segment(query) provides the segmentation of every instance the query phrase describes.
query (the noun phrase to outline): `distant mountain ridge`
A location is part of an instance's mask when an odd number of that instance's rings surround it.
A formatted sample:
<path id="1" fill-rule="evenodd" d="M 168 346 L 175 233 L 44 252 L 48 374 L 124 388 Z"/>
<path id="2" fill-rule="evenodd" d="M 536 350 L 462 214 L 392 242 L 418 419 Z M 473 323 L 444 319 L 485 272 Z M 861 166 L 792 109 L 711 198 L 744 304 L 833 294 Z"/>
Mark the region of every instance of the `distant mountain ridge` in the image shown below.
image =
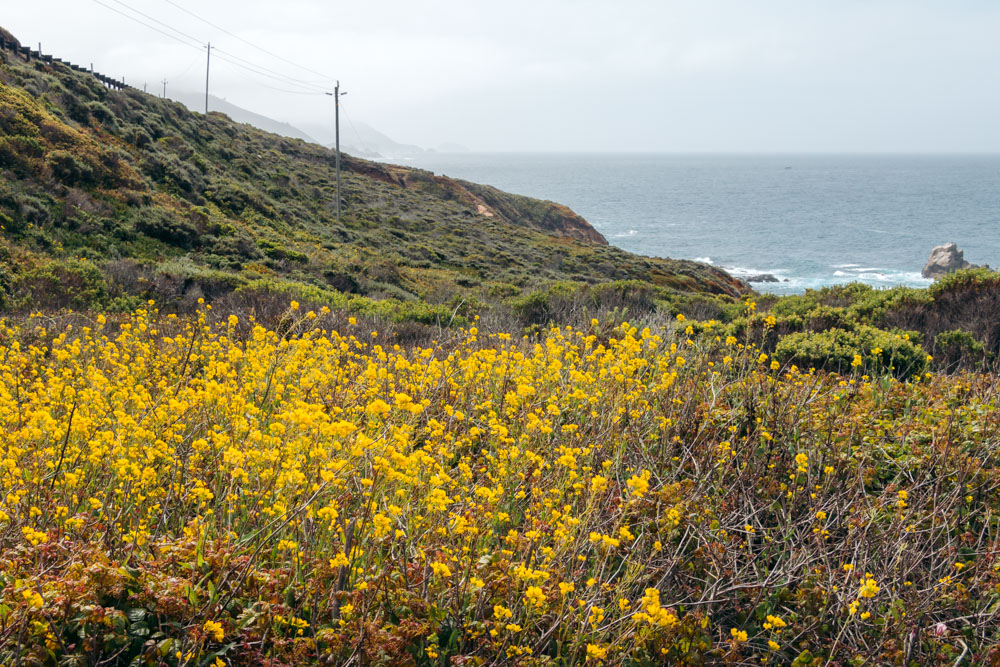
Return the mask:
<path id="1" fill-rule="evenodd" d="M 398 142 L 366 123 L 341 118 L 341 150 L 346 153 L 365 158 L 392 159 L 408 159 L 430 152 L 460 153 L 470 151 L 467 147 L 455 142 L 445 142 L 433 150 L 416 145 Z M 305 130 L 287 122 L 279 121 L 236 105 L 223 98 L 209 95 L 209 110 L 224 113 L 236 122 L 248 124 L 265 131 L 291 138 L 295 138 L 333 148 L 333 126 L 307 125 Z M 201 93 L 180 92 L 167 97 L 181 103 L 194 112 L 204 112 L 205 98 Z"/>
<path id="2" fill-rule="evenodd" d="M 453 153 L 468 152 L 469 148 L 454 142 L 447 142 L 435 148 L 425 148 L 417 145 L 398 142 L 387 135 L 364 122 L 350 120 L 345 123 L 342 118 L 341 129 L 341 150 L 360 157 L 384 159 L 410 159 L 427 153 L 440 152 Z M 317 136 L 323 137 L 331 129 L 310 126 L 310 131 Z M 332 149 L 334 144 L 329 136 L 323 143 Z"/>
<path id="3" fill-rule="evenodd" d="M 236 105 L 223 98 L 209 95 L 209 110 L 224 113 L 236 122 L 248 124 L 265 131 L 282 136 L 301 139 L 310 143 L 321 143 L 314 138 L 300 129 L 286 122 L 279 121 Z M 205 106 L 205 94 L 189 93 L 182 92 L 177 94 L 171 94 L 167 97 L 183 104 L 189 109 L 196 112 L 204 112 Z"/>

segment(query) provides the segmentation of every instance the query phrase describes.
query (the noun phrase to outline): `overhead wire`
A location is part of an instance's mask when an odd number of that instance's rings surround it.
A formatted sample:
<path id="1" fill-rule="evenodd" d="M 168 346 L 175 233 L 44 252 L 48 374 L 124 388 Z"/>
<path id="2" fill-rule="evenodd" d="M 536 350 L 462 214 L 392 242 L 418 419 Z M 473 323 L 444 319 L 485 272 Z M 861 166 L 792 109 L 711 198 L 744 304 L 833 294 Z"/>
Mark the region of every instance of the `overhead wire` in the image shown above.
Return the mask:
<path id="1" fill-rule="evenodd" d="M 217 47 L 213 47 L 213 52 L 221 54 L 220 58 L 227 60 L 233 64 L 263 76 L 280 81 L 289 85 L 321 92 L 325 92 L 327 88 L 314 84 L 300 82 L 268 68 L 256 64 L 250 61 Z"/>
<path id="2" fill-rule="evenodd" d="M 204 46 L 205 42 L 184 32 L 137 9 L 127 4 L 121 0 L 110 0 L 123 7 L 124 7 L 130 11 L 141 16 L 198 44 Z"/>
<path id="3" fill-rule="evenodd" d="M 196 46 L 187 41 L 153 26 L 137 18 L 99 0 L 91 0 L 94 2 L 120 15 L 178 42 L 193 49 L 201 50 L 202 46 Z"/>
<path id="4" fill-rule="evenodd" d="M 181 5 L 173 0 L 163 0 L 167 3 L 210 26 L 272 57 L 303 70 L 322 77 L 321 82 L 331 82 L 336 79 L 327 75 L 294 62 L 282 56 L 257 45 L 234 33 L 202 17 Z M 300 83 L 310 83 L 303 81 L 299 80 Z"/>
<path id="5" fill-rule="evenodd" d="M 292 90 L 256 83 L 272 90 L 294 94 L 322 94 L 327 91 L 323 86 L 290 77 L 275 70 L 260 65 L 217 47 L 212 47 L 218 59 L 245 70 L 260 77 L 264 77 L 299 90 Z M 124 12 L 100 0 L 92 0 L 96 3 L 129 19 L 191 48 L 202 49 L 207 46 L 197 38 L 131 6 L 121 0 L 110 0 L 117 4 L 175 33 L 171 34 L 132 15 Z M 246 41 L 230 32 L 205 20 L 175 3 L 170 3 L 214 27 L 241 40 Z"/>
<path id="6" fill-rule="evenodd" d="M 200 59 L 196 59 L 191 61 L 189 65 L 183 70 L 179 73 L 172 76 L 166 77 L 172 80 L 180 78 L 186 74 L 196 65 L 200 63 Z"/>
<path id="7" fill-rule="evenodd" d="M 374 151 L 370 151 L 360 134 L 355 127 L 351 118 L 346 111 L 345 105 L 341 101 L 341 110 L 359 142 L 359 148 L 370 154 L 375 152 Z"/>
<path id="8" fill-rule="evenodd" d="M 252 79 L 239 71 L 234 69 L 232 72 L 245 80 L 250 82 L 256 85 L 267 89 L 290 94 L 313 96 L 322 96 L 326 94 L 325 92 L 308 90 L 291 90 L 280 88 L 264 83 L 259 80 Z M 233 66 L 239 66 L 239 64 L 223 58 L 219 58 L 228 65 Z"/>
<path id="9" fill-rule="evenodd" d="M 308 82 L 288 76 L 213 46 L 217 60 L 225 63 L 230 66 L 232 71 L 257 86 L 285 94 L 312 96 L 329 95 L 328 90 L 316 83 Z M 132 7 L 121 0 L 110 0 L 117 4 L 177 34 L 172 34 L 128 13 L 114 7 L 101 0 L 92 0 L 97 4 L 183 45 L 201 52 L 208 46 L 197 38 L 189 34 Z M 226 30 L 205 21 L 217 29 L 253 46 L 256 46 Z M 262 82 L 260 76 L 288 87 L 284 88 Z M 300 66 L 265 50 L 255 47 L 263 52 L 296 66 Z M 244 74 L 238 72 L 236 67 L 259 78 L 250 79 Z M 194 66 L 194 62 L 184 69 L 184 74 Z M 360 135 L 351 123 L 352 128 L 362 143 Z M 168 0 L 171 4 L 183 8 Z"/>

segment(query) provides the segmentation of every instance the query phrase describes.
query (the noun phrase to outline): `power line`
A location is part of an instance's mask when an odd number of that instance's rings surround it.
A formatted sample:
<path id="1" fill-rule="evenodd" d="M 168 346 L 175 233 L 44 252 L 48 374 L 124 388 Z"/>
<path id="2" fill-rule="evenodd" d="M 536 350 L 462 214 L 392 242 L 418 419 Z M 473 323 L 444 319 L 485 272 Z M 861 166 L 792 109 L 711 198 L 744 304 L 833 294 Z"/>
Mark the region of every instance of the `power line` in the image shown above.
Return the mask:
<path id="1" fill-rule="evenodd" d="M 218 25 L 207 20 L 195 13 L 182 6 L 173 0 L 163 0 L 167 3 L 212 27 L 272 57 L 311 73 L 321 77 L 323 82 L 332 82 L 335 80 L 325 74 L 301 65 L 285 58 L 253 43 L 238 35 Z M 300 83 L 308 83 L 301 80 Z"/>
<path id="2" fill-rule="evenodd" d="M 201 58 L 197 58 L 192 60 L 188 66 L 184 70 L 177 74 L 170 78 L 176 79 L 180 79 L 186 74 L 197 64 L 201 62 Z"/>
<path id="3" fill-rule="evenodd" d="M 231 53 L 223 52 L 231 57 L 257 69 L 269 72 L 279 77 L 283 80 L 306 86 L 318 88 L 325 90 L 330 87 L 317 85 L 322 82 L 307 81 L 288 76 L 281 72 L 255 63 L 251 61 Z M 329 83 L 333 83 L 332 79 Z"/>
<path id="4" fill-rule="evenodd" d="M 360 145 L 359 147 L 367 153 L 375 152 L 373 151 L 369 151 L 365 141 L 355 127 L 351 118 L 347 113 L 346 108 L 344 110 L 344 114 L 351 128 L 358 140 Z"/>
<path id="5" fill-rule="evenodd" d="M 255 74 L 309 92 L 290 91 L 269 86 L 264 86 L 278 91 L 299 94 L 322 94 L 326 92 L 324 88 L 315 84 L 303 82 L 220 49 L 213 47 L 216 52 L 216 57 Z M 197 46 L 183 39 L 158 28 L 99 0 L 92 0 L 96 3 L 120 15 L 189 47 L 201 51 L 204 46 L 198 39 L 151 16 L 133 8 L 120 0 L 111 0 L 118 4 L 198 44 Z M 228 34 L 233 34 L 223 28 L 217 28 Z"/>
<path id="6" fill-rule="evenodd" d="M 324 90 L 317 86 L 306 86 L 286 79 L 278 75 L 271 74 L 261 70 L 254 66 L 247 65 L 232 59 L 230 54 L 215 47 L 212 47 L 216 54 L 216 58 L 254 74 L 258 76 L 263 77 L 291 86 L 299 88 L 303 93 L 316 94 L 324 94 Z"/>
<path id="7" fill-rule="evenodd" d="M 231 63 L 260 75 L 291 85 L 301 88 L 314 90 L 320 92 L 325 92 L 327 88 L 314 84 L 308 83 L 304 83 L 275 71 L 257 64 L 214 46 L 215 53 L 220 53 L 229 58 Z"/>
<path id="8" fill-rule="evenodd" d="M 249 77 L 239 71 L 234 69 L 232 72 L 245 80 L 250 82 L 257 86 L 276 91 L 289 94 L 313 96 L 321 96 L 327 94 L 321 91 L 301 90 L 291 90 L 280 88 L 266 84 L 258 80 Z M 230 66 L 243 67 L 238 64 L 216 54 L 216 58 L 225 62 Z M 214 46 L 213 51 L 218 51 Z"/>
<path id="9" fill-rule="evenodd" d="M 176 36 L 159 29 L 154 26 L 150 25 L 131 15 L 121 11 L 99 0 L 92 0 L 97 4 L 102 6 L 126 18 L 157 32 L 182 44 L 200 51 L 200 46 L 196 46 Z"/>
<path id="10" fill-rule="evenodd" d="M 317 84 L 324 82 L 320 81 L 308 81 L 291 77 L 284 73 L 278 71 L 258 64 L 254 62 L 231 53 L 228 53 L 229 56 L 261 70 L 267 71 L 279 76 L 284 80 L 307 86 L 322 87 Z M 332 80 L 327 83 L 333 83 Z M 328 88 L 328 86 L 322 88 Z"/>
<path id="11" fill-rule="evenodd" d="M 121 0 L 111 0 L 115 3 L 124 7 L 130 11 L 141 16 L 178 34 L 200 45 L 204 45 L 203 41 L 165 23 L 135 8 L 130 6 Z"/>

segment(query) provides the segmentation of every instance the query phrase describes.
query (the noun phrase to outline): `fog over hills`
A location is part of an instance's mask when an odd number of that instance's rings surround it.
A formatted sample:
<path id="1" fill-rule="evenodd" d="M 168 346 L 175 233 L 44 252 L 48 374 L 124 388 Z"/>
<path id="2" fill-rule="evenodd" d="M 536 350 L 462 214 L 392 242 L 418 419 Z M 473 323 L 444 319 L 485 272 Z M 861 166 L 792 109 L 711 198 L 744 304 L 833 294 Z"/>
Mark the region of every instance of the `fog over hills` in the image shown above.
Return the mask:
<path id="1" fill-rule="evenodd" d="M 469 148 L 454 142 L 443 143 L 435 149 L 428 149 L 415 145 L 398 142 L 364 122 L 351 120 L 341 117 L 341 148 L 343 152 L 360 157 L 398 159 L 411 158 L 426 152 L 444 152 L 449 153 L 468 152 Z M 236 105 L 223 98 L 209 95 L 209 110 L 224 113 L 236 122 L 245 123 L 265 131 L 284 136 L 333 147 L 335 139 L 333 118 L 328 125 L 314 124 L 304 124 L 302 129 L 289 123 L 276 120 Z M 203 112 L 205 107 L 204 93 L 179 92 L 167 96 L 183 104 L 193 111 Z"/>
<path id="2" fill-rule="evenodd" d="M 454 142 L 446 142 L 432 148 L 422 147 L 417 145 L 398 142 L 365 122 L 348 119 L 341 115 L 341 146 L 344 151 L 357 156 L 373 158 L 402 159 L 411 158 L 427 152 L 459 153 L 471 150 L 464 145 Z M 333 122 L 328 127 L 319 125 L 304 125 L 305 129 L 312 135 L 320 138 L 323 144 L 332 147 L 335 140 Z"/>
<path id="3" fill-rule="evenodd" d="M 298 138 L 311 143 L 319 143 L 316 139 L 289 123 L 276 120 L 235 105 L 225 99 L 209 95 L 209 110 L 224 113 L 236 122 L 249 124 L 259 129 L 292 138 Z M 204 112 L 205 106 L 205 97 L 203 93 L 180 92 L 175 94 L 171 93 L 168 97 L 183 104 L 193 111 Z"/>

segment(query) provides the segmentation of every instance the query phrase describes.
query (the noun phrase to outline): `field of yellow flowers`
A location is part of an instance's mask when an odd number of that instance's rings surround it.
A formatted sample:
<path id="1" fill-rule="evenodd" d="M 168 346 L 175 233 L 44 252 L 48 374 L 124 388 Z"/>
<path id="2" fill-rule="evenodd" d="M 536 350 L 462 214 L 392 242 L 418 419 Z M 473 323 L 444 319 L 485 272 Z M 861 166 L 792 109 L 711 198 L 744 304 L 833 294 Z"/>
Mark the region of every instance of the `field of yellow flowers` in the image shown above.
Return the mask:
<path id="1" fill-rule="evenodd" d="M 294 302 L 276 331 L 204 307 L 196 317 L 162 315 L 152 305 L 129 316 L 39 315 L 0 325 L 0 664 L 242 665 L 355 664 L 659 664 L 664 662 L 822 665 L 997 662 L 1000 607 L 1000 485 L 998 385 L 987 376 L 831 375 L 785 366 L 706 323 L 678 323 L 653 331 L 628 325 L 554 329 L 531 339 L 469 328 L 425 348 L 403 348 L 349 321 L 334 331 L 327 313 L 302 312 Z"/>

